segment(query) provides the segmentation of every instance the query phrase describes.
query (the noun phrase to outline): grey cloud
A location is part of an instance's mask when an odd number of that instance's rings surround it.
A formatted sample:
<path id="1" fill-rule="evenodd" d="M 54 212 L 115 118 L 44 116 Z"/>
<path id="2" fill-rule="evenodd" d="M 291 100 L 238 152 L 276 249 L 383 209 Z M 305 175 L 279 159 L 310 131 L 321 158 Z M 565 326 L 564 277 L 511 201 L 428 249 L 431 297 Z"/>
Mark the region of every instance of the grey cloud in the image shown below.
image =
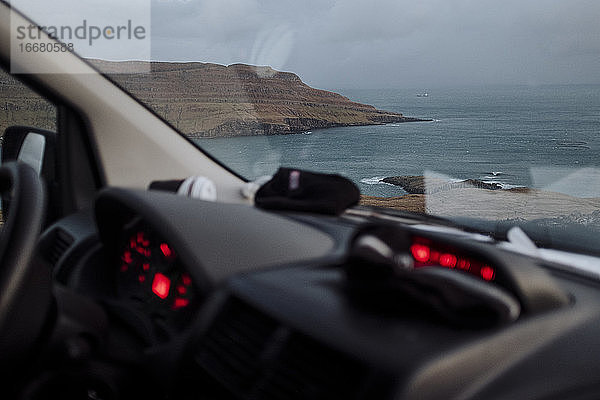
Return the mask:
<path id="1" fill-rule="evenodd" d="M 419 86 L 476 84 L 567 83 L 600 82 L 600 2 L 596 0 L 504 0 L 420 0 L 327 1 L 313 0 L 302 2 L 283 0 L 189 0 L 155 0 L 153 14 L 153 54 L 156 59 L 212 61 L 225 64 L 240 62 L 269 65 L 298 73 L 308 83 L 322 87 L 351 87 Z"/>
<path id="2" fill-rule="evenodd" d="M 168 1 L 156 1 L 152 3 L 152 32 L 157 36 L 173 38 L 197 38 L 205 41 L 209 40 L 222 42 L 240 37 L 254 31 L 261 22 L 258 9 L 259 5 L 256 1 L 240 0 L 199 1 L 195 0 L 188 1 L 172 0 Z"/>

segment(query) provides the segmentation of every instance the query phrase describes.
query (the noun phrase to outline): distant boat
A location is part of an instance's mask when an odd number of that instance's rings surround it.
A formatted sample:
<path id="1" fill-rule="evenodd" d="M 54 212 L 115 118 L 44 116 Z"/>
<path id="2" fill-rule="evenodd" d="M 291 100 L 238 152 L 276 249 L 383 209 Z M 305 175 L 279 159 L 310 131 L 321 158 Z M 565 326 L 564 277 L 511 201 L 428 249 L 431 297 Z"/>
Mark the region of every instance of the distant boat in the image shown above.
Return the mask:
<path id="1" fill-rule="evenodd" d="M 421 93 L 417 94 L 417 97 L 427 97 L 429 96 L 427 92 L 423 93 Z"/>

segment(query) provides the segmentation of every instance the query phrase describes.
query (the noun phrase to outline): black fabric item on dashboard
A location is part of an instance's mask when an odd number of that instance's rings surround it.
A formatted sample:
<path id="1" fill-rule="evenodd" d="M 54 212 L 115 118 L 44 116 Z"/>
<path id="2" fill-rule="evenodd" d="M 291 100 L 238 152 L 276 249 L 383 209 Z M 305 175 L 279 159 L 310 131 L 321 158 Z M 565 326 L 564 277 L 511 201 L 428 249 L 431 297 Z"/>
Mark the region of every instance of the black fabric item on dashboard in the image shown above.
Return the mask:
<path id="1" fill-rule="evenodd" d="M 357 204 L 360 198 L 360 191 L 354 183 L 340 175 L 315 173 L 296 169 L 280 168 L 270 181 L 261 186 L 255 196 L 255 203 L 257 207 L 266 209 L 302 211 L 326 214 L 339 215 L 346 209 Z"/>

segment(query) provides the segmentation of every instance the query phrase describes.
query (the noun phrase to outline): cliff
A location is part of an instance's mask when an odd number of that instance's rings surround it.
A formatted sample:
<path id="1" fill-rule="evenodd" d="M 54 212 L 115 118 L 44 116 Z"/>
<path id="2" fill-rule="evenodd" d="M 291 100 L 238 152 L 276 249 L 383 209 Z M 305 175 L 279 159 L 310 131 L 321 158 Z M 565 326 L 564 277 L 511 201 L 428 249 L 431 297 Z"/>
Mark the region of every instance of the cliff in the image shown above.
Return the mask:
<path id="1" fill-rule="evenodd" d="M 206 63 L 175 63 L 153 62 L 151 66 L 152 74 L 113 73 L 127 71 L 135 62 L 110 62 L 93 60 L 100 70 L 108 73 L 110 77 L 148 105 L 184 133 L 192 137 L 217 137 L 298 133 L 314 129 L 347 126 L 419 121 L 418 119 L 406 117 L 399 113 L 378 110 L 372 106 L 354 102 L 336 93 L 312 88 L 304 83 L 293 73 L 277 71 L 269 67 L 236 64 L 228 66 Z"/>

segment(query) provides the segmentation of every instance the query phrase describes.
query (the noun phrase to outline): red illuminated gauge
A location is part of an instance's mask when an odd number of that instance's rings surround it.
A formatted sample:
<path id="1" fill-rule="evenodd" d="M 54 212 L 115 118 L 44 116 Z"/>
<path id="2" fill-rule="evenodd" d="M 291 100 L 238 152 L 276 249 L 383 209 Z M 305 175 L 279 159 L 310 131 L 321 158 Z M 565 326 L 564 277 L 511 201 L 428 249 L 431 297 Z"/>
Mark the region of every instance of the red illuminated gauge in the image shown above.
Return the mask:
<path id="1" fill-rule="evenodd" d="M 176 254 L 169 244 L 159 239 L 146 229 L 137 229 L 124 238 L 120 260 L 120 265 L 117 283 L 120 297 L 134 301 L 151 314 L 165 317 L 174 311 L 178 311 L 187 308 L 192 302 L 194 293 L 191 277 L 180 269 Z"/>
<path id="2" fill-rule="evenodd" d="M 149 278 L 152 255 L 151 243 L 145 232 L 139 231 L 132 235 L 129 239 L 122 253 L 120 270 L 121 274 L 135 280 L 140 284 L 144 284 Z"/>
<path id="3" fill-rule="evenodd" d="M 175 256 L 169 245 L 166 243 L 161 243 L 159 247 L 163 256 L 166 258 L 164 259 L 170 260 L 175 258 Z"/>
<path id="4" fill-rule="evenodd" d="M 161 273 L 156 273 L 152 281 L 152 292 L 161 299 L 165 299 L 169 296 L 171 281 L 169 278 Z"/>
<path id="5" fill-rule="evenodd" d="M 415 268 L 431 266 L 437 266 L 452 269 L 458 269 L 480 278 L 486 281 L 494 281 L 496 276 L 496 272 L 494 268 L 487 264 L 475 258 L 468 256 L 449 248 L 429 243 L 425 240 L 421 240 L 417 239 L 410 247 L 410 252 L 415 262 Z"/>
<path id="6" fill-rule="evenodd" d="M 183 272 L 175 283 L 174 290 L 174 299 L 172 304 L 172 308 L 176 310 L 184 308 L 188 306 L 191 302 L 193 293 L 191 276 Z"/>
<path id="7" fill-rule="evenodd" d="M 193 294 L 192 287 L 192 279 L 185 273 L 181 274 L 173 280 L 167 276 L 157 271 L 152 280 L 151 290 L 154 295 L 170 304 L 171 309 L 176 310 L 187 307 L 190 303 Z"/>

